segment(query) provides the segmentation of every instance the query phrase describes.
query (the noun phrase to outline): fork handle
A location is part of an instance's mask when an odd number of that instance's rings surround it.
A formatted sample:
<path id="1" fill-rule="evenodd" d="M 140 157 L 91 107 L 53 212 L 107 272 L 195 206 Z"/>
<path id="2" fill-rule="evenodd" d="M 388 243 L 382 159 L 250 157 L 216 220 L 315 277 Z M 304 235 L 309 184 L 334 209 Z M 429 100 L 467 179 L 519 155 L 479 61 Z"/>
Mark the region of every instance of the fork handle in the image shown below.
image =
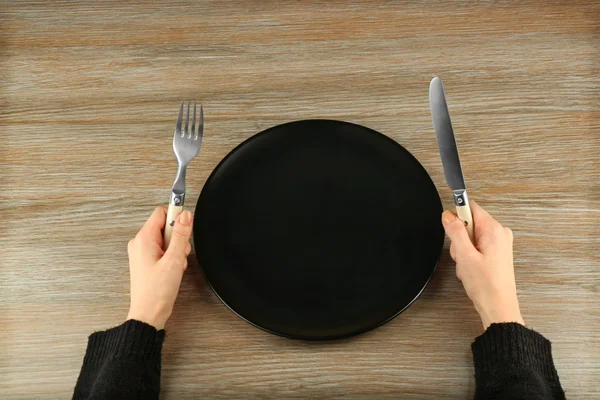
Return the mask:
<path id="1" fill-rule="evenodd" d="M 168 209 L 166 223 L 164 231 L 163 240 L 163 249 L 166 251 L 170 243 L 174 226 L 178 216 L 183 212 L 183 206 L 178 206 L 169 204 Z"/>

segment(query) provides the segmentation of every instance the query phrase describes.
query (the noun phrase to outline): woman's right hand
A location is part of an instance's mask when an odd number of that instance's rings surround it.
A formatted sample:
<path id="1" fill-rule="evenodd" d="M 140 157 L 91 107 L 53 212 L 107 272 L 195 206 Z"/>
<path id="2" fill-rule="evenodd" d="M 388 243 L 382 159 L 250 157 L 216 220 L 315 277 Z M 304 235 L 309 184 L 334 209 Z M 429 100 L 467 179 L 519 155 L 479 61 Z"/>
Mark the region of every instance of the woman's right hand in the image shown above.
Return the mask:
<path id="1" fill-rule="evenodd" d="M 450 253 L 456 264 L 456 273 L 480 316 L 485 330 L 493 323 L 510 322 L 516 322 L 525 325 L 521 315 L 517 296 L 513 262 L 513 234 L 509 228 L 504 227 L 473 201 L 469 201 L 473 215 L 475 246 L 471 243 L 466 228 L 463 223 L 453 212 L 445 211 L 442 215 L 442 220 L 445 230 L 451 241 Z"/>

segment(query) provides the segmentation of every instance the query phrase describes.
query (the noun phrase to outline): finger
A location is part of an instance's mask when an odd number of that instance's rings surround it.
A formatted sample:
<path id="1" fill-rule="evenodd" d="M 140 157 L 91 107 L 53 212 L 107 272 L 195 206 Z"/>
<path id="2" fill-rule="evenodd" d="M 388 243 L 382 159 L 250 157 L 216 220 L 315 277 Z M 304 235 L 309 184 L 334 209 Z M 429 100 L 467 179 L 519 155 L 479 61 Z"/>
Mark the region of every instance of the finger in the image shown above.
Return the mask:
<path id="1" fill-rule="evenodd" d="M 504 227 L 504 230 L 507 237 L 511 246 L 513 245 L 514 241 L 514 236 L 513 232 L 510 228 L 506 227 Z"/>
<path id="2" fill-rule="evenodd" d="M 160 235 L 163 228 L 164 228 L 166 221 L 166 209 L 162 206 L 158 206 L 153 212 L 145 223 L 139 233 L 145 234 L 149 233 L 153 235 L 157 233 Z"/>
<path id="3" fill-rule="evenodd" d="M 186 257 L 190 255 L 192 247 L 190 242 L 188 242 L 186 247 L 185 252 Z"/>
<path id="4" fill-rule="evenodd" d="M 170 243 L 168 248 L 165 253 L 164 257 L 175 261 L 185 259 L 186 255 L 185 252 L 187 248 L 192 231 L 192 214 L 188 211 L 183 211 L 177 219 L 174 226 Z"/>
<path id="5" fill-rule="evenodd" d="M 472 212 L 474 223 L 475 229 L 477 232 L 478 227 L 483 231 L 487 230 L 491 226 L 497 222 L 490 214 L 477 203 L 473 200 L 469 200 L 469 204 Z"/>
<path id="6" fill-rule="evenodd" d="M 475 202 L 471 200 L 470 203 L 473 214 L 475 227 L 475 236 L 479 251 L 485 253 L 489 247 L 493 248 L 499 237 L 506 236 L 512 244 L 512 231 L 502 225 L 485 210 Z"/>
<path id="7" fill-rule="evenodd" d="M 456 260 L 456 250 L 454 244 L 452 243 L 450 247 L 450 253 L 451 257 L 455 262 Z"/>
<path id="8" fill-rule="evenodd" d="M 442 222 L 446 233 L 452 242 L 452 245 L 455 249 L 455 256 L 460 257 L 461 252 L 467 254 L 470 252 L 477 251 L 469 238 L 467 230 L 463 222 L 453 213 L 446 210 L 442 215 Z"/>

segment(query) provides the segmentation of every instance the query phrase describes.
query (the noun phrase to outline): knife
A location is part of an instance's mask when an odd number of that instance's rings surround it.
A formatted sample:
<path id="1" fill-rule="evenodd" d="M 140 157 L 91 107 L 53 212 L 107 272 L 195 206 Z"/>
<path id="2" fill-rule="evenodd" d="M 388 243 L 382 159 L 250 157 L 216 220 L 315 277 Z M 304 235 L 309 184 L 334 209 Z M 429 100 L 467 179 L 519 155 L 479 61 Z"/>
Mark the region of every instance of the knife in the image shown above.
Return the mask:
<path id="1" fill-rule="evenodd" d="M 474 231 L 473 220 L 462 170 L 457 146 L 445 97 L 443 84 L 439 77 L 436 77 L 431 80 L 429 91 L 429 99 L 433 123 L 447 184 L 453 192 L 457 215 L 465 224 L 471 242 L 474 243 Z"/>

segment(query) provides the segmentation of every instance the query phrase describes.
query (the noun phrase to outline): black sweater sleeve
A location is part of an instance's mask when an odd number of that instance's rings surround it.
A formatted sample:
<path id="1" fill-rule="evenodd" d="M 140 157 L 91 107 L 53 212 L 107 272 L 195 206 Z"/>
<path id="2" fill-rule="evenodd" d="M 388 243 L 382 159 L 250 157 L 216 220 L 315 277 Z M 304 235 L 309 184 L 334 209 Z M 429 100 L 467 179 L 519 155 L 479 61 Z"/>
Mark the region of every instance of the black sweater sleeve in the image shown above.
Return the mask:
<path id="1" fill-rule="evenodd" d="M 83 364 L 73 395 L 73 399 L 158 399 L 160 387 L 161 352 L 165 334 L 164 330 L 157 331 L 154 327 L 140 321 L 130 320 L 119 326 L 105 331 L 93 333 L 89 338 L 88 345 Z"/>
<path id="2" fill-rule="evenodd" d="M 540 334 L 517 323 L 493 324 L 480 336 L 472 343 L 472 349 L 474 361 L 476 386 L 475 399 L 565 399 L 565 395 L 561 387 L 551 354 L 551 343 Z"/>
<path id="3" fill-rule="evenodd" d="M 158 399 L 160 387 L 161 353 L 165 332 L 142 322 L 131 320 L 117 327 L 90 335 L 82 369 L 75 388 L 73 399 Z M 472 345 L 475 370 L 476 388 L 475 399 L 565 399 L 552 359 L 550 342 L 539 334 L 517 323 L 491 324 L 491 326 Z"/>

